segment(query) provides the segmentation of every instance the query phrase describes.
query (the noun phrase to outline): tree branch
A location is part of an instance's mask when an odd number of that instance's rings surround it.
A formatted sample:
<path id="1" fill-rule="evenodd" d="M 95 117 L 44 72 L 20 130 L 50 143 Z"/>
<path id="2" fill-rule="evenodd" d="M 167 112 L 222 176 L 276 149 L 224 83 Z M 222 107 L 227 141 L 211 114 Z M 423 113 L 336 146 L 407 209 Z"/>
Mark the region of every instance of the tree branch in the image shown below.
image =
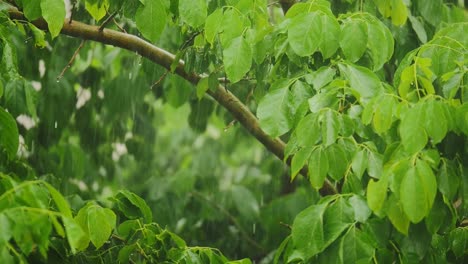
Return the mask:
<path id="1" fill-rule="evenodd" d="M 101 31 L 99 26 L 94 26 L 75 21 L 67 22 L 63 26 L 61 33 L 62 34 L 86 40 L 91 40 L 136 52 L 140 55 L 169 70 L 172 64 L 175 59 L 175 55 L 155 46 L 144 40 L 136 36 L 104 28 Z M 280 138 L 272 138 L 261 129 L 258 120 L 248 108 L 234 95 L 223 86 L 219 85 L 215 90 L 208 90 L 208 94 L 231 113 L 247 130 L 271 152 L 283 161 L 285 144 Z M 201 78 L 199 75 L 186 72 L 184 68 L 184 62 L 180 60 L 174 72 L 194 85 L 196 85 Z M 335 194 L 337 191 L 329 181 L 326 181 L 320 192 L 323 195 Z M 9 13 L 11 19 L 23 20 L 27 20 L 22 13 L 16 10 L 11 10 Z M 48 30 L 46 20 L 39 19 L 31 22 L 37 27 L 43 30 Z M 301 174 L 307 177 L 308 171 L 307 167 L 301 168 Z M 286 161 L 289 166 L 291 163 L 291 157 Z"/>

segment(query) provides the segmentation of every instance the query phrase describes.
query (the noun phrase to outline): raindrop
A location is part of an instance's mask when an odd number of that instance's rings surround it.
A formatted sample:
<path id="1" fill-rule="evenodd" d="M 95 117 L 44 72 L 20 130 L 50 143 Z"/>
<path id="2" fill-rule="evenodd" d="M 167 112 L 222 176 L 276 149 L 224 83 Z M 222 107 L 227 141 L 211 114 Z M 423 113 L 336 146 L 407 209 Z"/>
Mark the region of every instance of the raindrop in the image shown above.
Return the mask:
<path id="1" fill-rule="evenodd" d="M 59 83 L 60 81 L 60 79 L 57 79 L 56 82 Z"/>
<path id="2" fill-rule="evenodd" d="M 28 40 L 26 40 L 23 42 L 27 44 L 28 42 Z"/>
<path id="3" fill-rule="evenodd" d="M 54 128 L 57 128 L 57 121 L 55 121 L 54 126 Z"/>

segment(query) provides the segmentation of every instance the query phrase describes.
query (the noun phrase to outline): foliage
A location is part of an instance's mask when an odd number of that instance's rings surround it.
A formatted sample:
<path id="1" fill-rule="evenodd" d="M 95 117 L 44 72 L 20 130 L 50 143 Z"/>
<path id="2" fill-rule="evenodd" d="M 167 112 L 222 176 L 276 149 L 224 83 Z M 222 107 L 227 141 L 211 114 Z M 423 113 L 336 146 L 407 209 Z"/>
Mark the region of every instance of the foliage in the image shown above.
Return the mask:
<path id="1" fill-rule="evenodd" d="M 367 263 L 463 263 L 468 258 L 468 94 L 466 9 L 461 1 L 310 0 L 297 2 L 287 9 L 265 0 L 174 1 L 164 0 L 84 0 L 65 7 L 62 0 L 0 1 L 0 240 L 1 263 L 28 262 L 86 262 L 225 263 L 230 259 L 243 259 L 232 263 Z M 109 36 L 107 28 L 126 32 L 175 54 L 169 62 L 143 48 L 130 51 L 104 45 L 123 46 Z M 260 132 L 287 142 L 280 156 L 291 168 L 271 158 L 249 134 Z M 75 21 L 98 25 L 93 34 L 103 34 L 94 41 L 62 37 L 82 26 Z M 219 99 L 221 94 L 234 94 L 243 104 L 233 106 Z M 255 113 L 258 122 L 240 118 L 236 113 Z M 245 128 L 236 126 L 234 116 Z"/>

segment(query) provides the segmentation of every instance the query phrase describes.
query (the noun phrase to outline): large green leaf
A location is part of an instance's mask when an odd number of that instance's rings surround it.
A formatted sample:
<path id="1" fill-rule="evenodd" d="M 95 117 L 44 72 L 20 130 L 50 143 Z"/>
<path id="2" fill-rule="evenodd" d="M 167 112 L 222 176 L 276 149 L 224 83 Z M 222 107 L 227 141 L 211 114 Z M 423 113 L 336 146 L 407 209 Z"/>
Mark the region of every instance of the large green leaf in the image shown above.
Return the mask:
<path id="1" fill-rule="evenodd" d="M 326 109 L 325 111 L 321 113 L 320 117 L 321 125 L 322 137 L 322 141 L 324 146 L 328 146 L 334 143 L 338 137 L 338 133 L 340 130 L 340 120 L 341 116 L 332 110 L 330 109 Z"/>
<path id="2" fill-rule="evenodd" d="M 329 164 L 329 168 L 328 173 L 332 178 L 336 180 L 340 180 L 344 177 L 346 172 L 348 168 L 349 163 L 344 149 L 339 145 L 337 144 L 333 144 L 326 148 L 326 155 L 328 159 Z"/>
<path id="3" fill-rule="evenodd" d="M 356 92 L 356 95 L 360 101 L 361 100 L 369 99 L 378 95 L 383 91 L 379 78 L 371 71 L 365 67 L 349 64 L 339 64 L 340 71 L 341 71 L 349 82 L 352 90 Z"/>
<path id="4" fill-rule="evenodd" d="M 222 22 L 223 18 L 223 13 L 222 9 L 217 9 L 207 17 L 205 22 L 204 35 L 206 40 L 211 44 L 213 44 L 215 40 L 215 38 L 221 28 L 223 24 Z"/>
<path id="5" fill-rule="evenodd" d="M 41 9 L 41 1 L 19 0 L 22 2 L 23 6 L 23 11 L 26 18 L 31 21 L 35 20 L 41 17 L 42 14 Z"/>
<path id="6" fill-rule="evenodd" d="M 300 120 L 294 132 L 297 140 L 297 144 L 302 147 L 311 147 L 315 145 L 320 138 L 321 134 L 320 126 L 318 119 L 318 115 L 314 114 L 308 114 Z"/>
<path id="7" fill-rule="evenodd" d="M 297 175 L 304 165 L 306 165 L 313 149 L 305 147 L 301 149 L 293 156 L 291 164 L 291 180 L 295 180 L 294 179 Z"/>
<path id="8" fill-rule="evenodd" d="M 363 20 L 353 19 L 354 20 L 345 21 L 341 28 L 340 42 L 340 46 L 346 58 L 353 63 L 359 60 L 363 55 L 367 48 L 368 37 L 367 32 L 367 24 Z"/>
<path id="9" fill-rule="evenodd" d="M 388 204 L 387 215 L 389 218 L 391 222 L 396 229 L 403 234 L 408 235 L 408 233 L 410 222 L 402 207 L 401 201 L 399 201 L 392 195 L 389 199 Z"/>
<path id="10" fill-rule="evenodd" d="M 380 103 L 375 105 L 374 111 L 373 125 L 375 130 L 378 134 L 382 134 L 389 130 L 392 124 L 393 120 L 393 112 L 396 107 L 397 103 L 395 99 L 392 95 L 385 95 L 376 100 Z"/>
<path id="11" fill-rule="evenodd" d="M 324 242 L 323 217 L 328 204 L 321 203 L 323 204 L 313 205 L 304 210 L 297 215 L 294 221 L 292 228 L 292 239 L 295 246 L 299 251 L 308 256 L 312 256 L 318 253 L 323 249 Z"/>
<path id="12" fill-rule="evenodd" d="M 144 5 L 142 5 L 137 9 L 135 17 L 136 26 L 143 36 L 154 42 L 158 39 L 165 27 L 167 19 L 167 16 L 164 4 L 163 4 L 162 0 L 146 0 Z"/>
<path id="13" fill-rule="evenodd" d="M 294 52 L 300 56 L 308 56 L 313 54 L 319 47 L 322 41 L 322 21 L 321 17 L 318 13 L 314 12 L 315 13 L 307 13 L 301 14 L 293 18 L 289 26 L 288 33 L 288 40 Z"/>
<path id="14" fill-rule="evenodd" d="M 443 106 L 443 102 L 434 100 L 431 100 L 424 103 L 422 107 L 422 112 L 426 113 L 427 119 L 426 117 L 424 121 L 424 125 L 427 135 L 432 138 L 433 143 L 437 143 L 441 142 L 444 138 L 448 131 L 447 119 L 445 116 Z"/>
<path id="15" fill-rule="evenodd" d="M 244 76 L 250 70 L 252 63 L 252 50 L 249 44 L 245 38 L 240 36 L 231 40 L 226 46 L 223 51 L 223 60 L 226 73 L 231 83 L 235 83 L 241 80 Z"/>
<path id="16" fill-rule="evenodd" d="M 373 70 L 376 71 L 382 68 L 383 64 L 390 59 L 393 54 L 394 43 L 393 36 L 387 27 L 380 21 L 372 19 L 368 25 L 367 29 L 368 39 L 368 43 L 367 45 L 370 51 L 371 58 L 373 63 Z"/>
<path id="17" fill-rule="evenodd" d="M 291 97 L 290 92 L 288 87 L 285 87 L 274 90 L 270 92 L 262 98 L 257 109 L 257 114 L 261 126 L 270 136 L 274 137 L 282 135 L 291 129 L 293 122 L 293 114 L 291 111 L 290 103 Z"/>
<path id="18" fill-rule="evenodd" d="M 374 253 L 374 248 L 367 237 L 354 225 L 350 227 L 350 228 L 340 241 L 340 247 L 339 254 L 341 261 L 340 263 L 370 263 Z"/>
<path id="19" fill-rule="evenodd" d="M 84 232 L 82 227 L 77 222 L 75 219 L 67 217 L 62 217 L 62 220 L 64 224 L 66 232 L 68 242 L 69 242 L 72 253 L 77 253 L 75 252 L 83 250 L 88 246 L 89 242 L 89 238 L 85 232 Z"/>
<path id="20" fill-rule="evenodd" d="M 48 25 L 48 28 L 51 34 L 52 38 L 55 38 L 60 32 L 63 26 L 66 14 L 64 1 L 60 0 L 40 0 L 41 2 L 40 7 L 41 5 L 42 15 Z"/>
<path id="21" fill-rule="evenodd" d="M 402 144 L 407 151 L 412 154 L 417 152 L 423 149 L 426 145 L 428 140 L 426 132 L 424 129 L 424 124 L 426 116 L 424 109 L 421 104 L 417 104 L 417 105 L 407 110 L 403 115 L 400 125 L 399 130 Z"/>
<path id="22" fill-rule="evenodd" d="M 115 227 L 116 221 L 116 217 L 115 213 L 111 210 L 107 208 L 103 208 L 96 204 L 94 204 L 87 209 L 87 228 L 89 231 L 89 236 L 91 241 L 96 248 L 100 248 L 109 238 L 112 233 L 112 231 Z"/>
<path id="23" fill-rule="evenodd" d="M 400 188 L 400 193 L 401 203 L 405 213 L 411 222 L 416 223 L 420 221 L 429 213 L 436 195 L 437 187 L 436 178 L 428 164 L 424 161 L 418 160 L 415 167 L 409 169 L 404 176 Z"/>
<path id="24" fill-rule="evenodd" d="M 340 27 L 334 16 L 324 15 L 320 15 L 321 19 L 321 29 L 322 33 L 321 37 L 321 41 L 318 48 L 322 54 L 324 58 L 329 58 L 335 53 L 339 46 L 339 41 Z"/>
<path id="25" fill-rule="evenodd" d="M 197 28 L 201 26 L 205 23 L 205 19 L 207 16 L 207 4 L 205 0 L 179 0 L 179 13 L 182 20 L 192 27 Z"/>
<path id="26" fill-rule="evenodd" d="M 112 198 L 115 202 L 120 211 L 125 214 L 128 218 L 133 219 L 143 218 L 145 223 L 149 223 L 152 222 L 152 212 L 151 210 L 143 199 L 135 194 L 127 190 L 121 190 L 116 196 Z"/>
<path id="27" fill-rule="evenodd" d="M 314 188 L 318 189 L 322 187 L 329 169 L 329 164 L 327 154 L 325 150 L 321 147 L 316 147 L 310 156 L 308 165 L 310 181 Z"/>
<path id="28" fill-rule="evenodd" d="M 0 149 L 4 149 L 10 158 L 15 157 L 18 150 L 19 142 L 19 134 L 16 122 L 11 115 L 7 112 L 0 106 Z"/>
<path id="29" fill-rule="evenodd" d="M 369 206 L 369 208 L 376 212 L 380 211 L 382 208 L 386 199 L 387 195 L 388 181 L 386 177 L 384 177 L 378 181 L 377 182 L 372 179 L 369 182 L 367 186 L 367 202 Z"/>

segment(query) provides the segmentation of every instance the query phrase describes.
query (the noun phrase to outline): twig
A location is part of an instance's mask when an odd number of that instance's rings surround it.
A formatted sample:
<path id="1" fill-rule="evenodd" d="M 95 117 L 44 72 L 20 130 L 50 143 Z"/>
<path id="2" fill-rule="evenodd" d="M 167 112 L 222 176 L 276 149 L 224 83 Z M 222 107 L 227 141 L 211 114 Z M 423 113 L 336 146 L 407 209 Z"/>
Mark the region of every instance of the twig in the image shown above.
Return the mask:
<path id="1" fill-rule="evenodd" d="M 66 66 L 63 69 L 58 77 L 56 78 L 58 82 L 61 78 L 62 78 L 67 69 L 70 68 L 76 57 L 81 49 L 84 45 L 86 41 L 85 39 L 83 40 L 82 40 L 79 46 L 75 51 L 73 55 Z"/>
<path id="2" fill-rule="evenodd" d="M 283 222 L 280 221 L 279 224 L 289 229 L 290 230 L 292 230 L 292 226 Z"/>
<path id="3" fill-rule="evenodd" d="M 162 76 L 154 83 L 151 85 L 150 89 L 151 89 L 160 84 L 165 78 L 168 75 L 169 71 L 170 70 L 166 70 Z"/>
<path id="4" fill-rule="evenodd" d="M 70 11 L 70 18 L 68 24 L 71 24 L 73 20 L 72 21 L 73 15 L 73 11 L 75 8 L 75 4 L 76 6 L 77 1 L 74 1 L 72 7 Z"/>
<path id="5" fill-rule="evenodd" d="M 237 120 L 233 119 L 235 120 L 233 120 L 224 128 L 224 132 L 225 132 L 235 124 Z"/>
<path id="6" fill-rule="evenodd" d="M 119 25 L 115 19 L 115 17 L 113 17 L 112 20 L 113 22 L 121 32 L 126 33 L 127 33 L 125 29 Z"/>
<path id="7" fill-rule="evenodd" d="M 100 26 L 98 30 L 100 32 L 102 32 L 104 28 L 110 21 L 114 19 L 114 18 L 117 14 L 118 12 L 116 11 L 111 14 L 111 15 L 106 18 Z"/>

